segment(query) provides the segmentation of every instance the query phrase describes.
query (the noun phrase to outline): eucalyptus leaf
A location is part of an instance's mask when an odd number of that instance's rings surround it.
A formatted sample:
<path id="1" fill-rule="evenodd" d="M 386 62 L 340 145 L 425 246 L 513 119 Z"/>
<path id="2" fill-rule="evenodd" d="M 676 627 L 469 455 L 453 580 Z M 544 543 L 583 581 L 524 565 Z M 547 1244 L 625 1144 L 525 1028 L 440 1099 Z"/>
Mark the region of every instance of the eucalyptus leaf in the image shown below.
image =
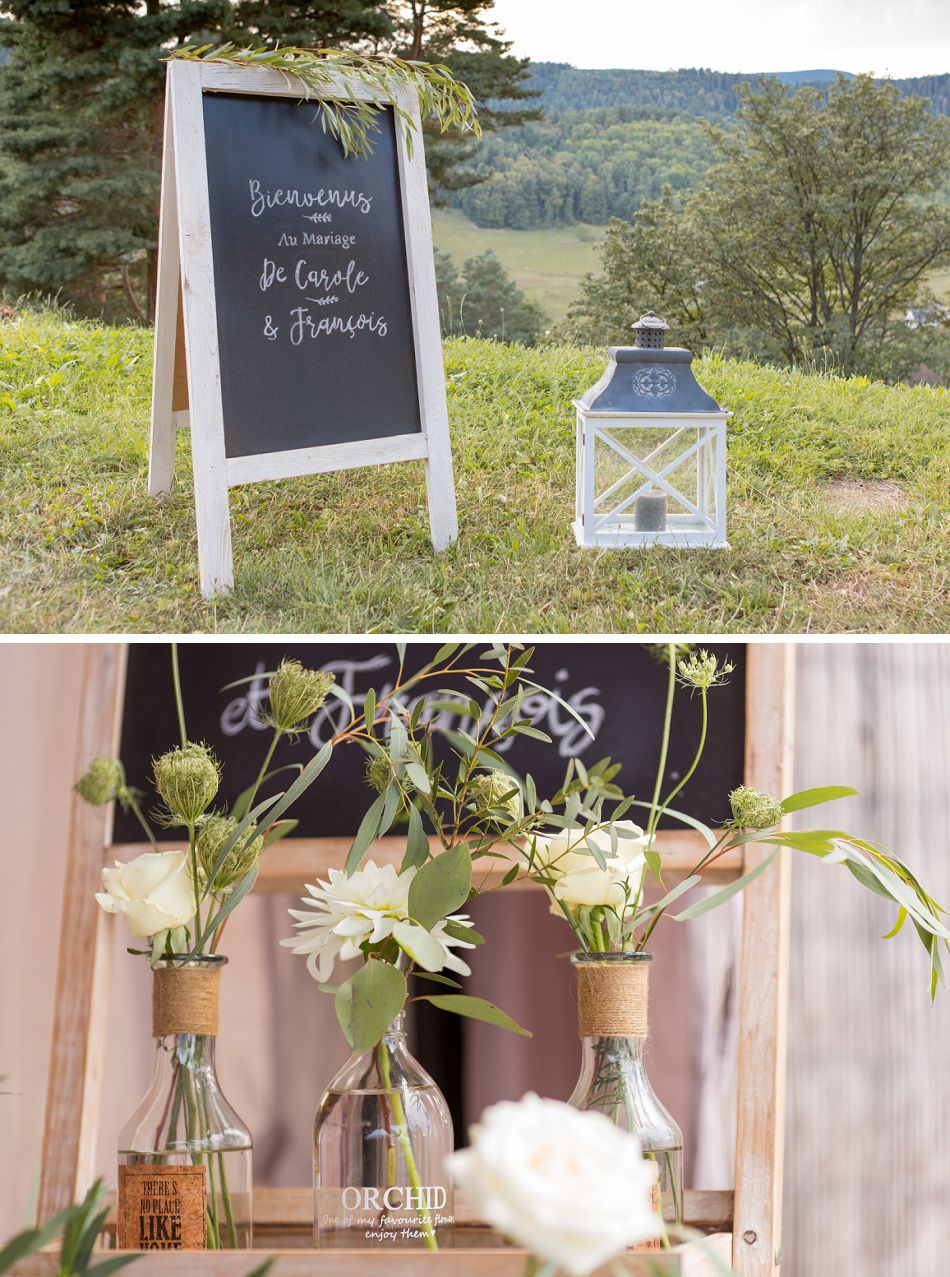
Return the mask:
<path id="1" fill-rule="evenodd" d="M 422 793 L 428 795 L 431 793 L 431 785 L 427 774 L 423 766 L 417 761 L 412 760 L 407 762 L 406 767 L 407 775 L 417 789 Z"/>
<path id="2" fill-rule="evenodd" d="M 460 994 L 448 994 L 444 995 L 423 995 L 423 1000 L 428 1001 L 440 1009 L 488 1023 L 526 1037 L 533 1036 L 531 1032 L 521 1027 L 509 1016 L 494 1004 L 481 998 Z"/>
<path id="3" fill-rule="evenodd" d="M 419 869 L 410 886 L 408 904 L 410 918 L 429 930 L 435 923 L 453 913 L 467 900 L 471 888 L 472 874 L 471 854 L 466 846 L 459 846 L 443 852 L 430 860 Z"/>
<path id="4" fill-rule="evenodd" d="M 198 951 L 208 941 L 217 929 L 237 906 L 252 890 L 257 878 L 259 870 L 259 864 L 255 863 L 247 873 L 232 888 L 219 909 L 205 927 L 196 948 Z"/>
<path id="5" fill-rule="evenodd" d="M 425 834 L 420 813 L 414 805 L 410 805 L 408 813 L 408 829 L 406 851 L 400 868 L 401 872 L 408 868 L 413 867 L 419 868 L 427 862 L 430 856 L 430 849 L 428 839 Z"/>
<path id="6" fill-rule="evenodd" d="M 406 978 L 396 967 L 370 957 L 350 978 L 339 987 L 335 996 L 335 1007 L 338 1020 L 348 1043 L 355 1052 L 367 1051 L 379 1043 L 389 1026 L 402 1010 L 407 993 Z"/>
<path id="7" fill-rule="evenodd" d="M 800 791 L 782 800 L 781 805 L 783 812 L 787 814 L 826 803 L 841 798 L 858 795 L 859 791 L 851 787 L 843 786 L 829 786 Z"/>
<path id="8" fill-rule="evenodd" d="M 378 834 L 386 795 L 379 795 L 364 815 L 356 835 L 346 857 L 344 869 L 346 875 L 351 876 L 356 872 L 365 853 Z"/>
<path id="9" fill-rule="evenodd" d="M 705 913 L 719 906 L 740 892 L 769 867 L 779 853 L 777 848 L 751 870 L 726 886 L 690 906 L 679 914 L 671 915 L 674 920 L 679 921 L 687 920 Z"/>
<path id="10" fill-rule="evenodd" d="M 413 973 L 415 979 L 425 980 L 456 989 L 460 989 L 463 987 L 459 981 L 440 973 L 429 972 L 422 970 L 418 970 Z"/>

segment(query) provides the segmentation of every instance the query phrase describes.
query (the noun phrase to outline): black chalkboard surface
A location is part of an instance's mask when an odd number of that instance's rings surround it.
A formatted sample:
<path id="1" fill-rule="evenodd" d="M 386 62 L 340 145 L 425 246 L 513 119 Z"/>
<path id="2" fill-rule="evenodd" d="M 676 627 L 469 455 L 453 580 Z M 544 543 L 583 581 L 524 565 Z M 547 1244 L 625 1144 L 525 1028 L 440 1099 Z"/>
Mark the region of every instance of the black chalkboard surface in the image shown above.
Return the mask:
<path id="1" fill-rule="evenodd" d="M 624 765 L 619 780 L 627 792 L 649 801 L 657 762 L 666 672 L 640 643 L 539 643 L 532 664 L 538 682 L 554 688 L 590 724 L 596 738 L 593 742 L 558 704 L 539 694 L 526 703 L 525 711 L 556 741 L 554 747 L 520 737 L 508 757 L 514 767 L 533 774 L 541 796 L 555 791 L 572 754 L 589 764 L 607 755 Z M 390 687 L 399 666 L 394 644 L 341 642 L 312 643 L 243 643 L 211 646 L 188 644 L 180 648 L 181 672 L 189 736 L 209 742 L 224 765 L 226 784 L 221 800 L 231 800 L 255 778 L 268 738 L 257 717 L 262 684 L 223 690 L 225 685 L 246 675 L 273 670 L 285 655 L 334 672 L 338 682 L 359 700 L 368 688 Z M 745 648 L 737 643 L 710 649 L 731 659 L 737 668 L 727 684 L 711 692 L 710 737 L 702 764 L 676 801 L 677 808 L 712 824 L 728 818 L 727 794 L 743 780 L 745 731 Z M 120 751 L 130 783 L 150 793 L 151 758 L 178 742 L 168 644 L 130 646 Z M 324 774 L 293 809 L 300 822 L 296 837 L 352 837 L 372 797 L 364 781 L 365 754 L 355 745 L 338 748 Z M 677 696 L 668 773 L 675 781 L 690 763 L 699 733 L 699 701 L 684 690 Z M 309 737 L 281 744 L 274 765 L 307 760 L 332 732 L 332 723 L 321 713 Z M 116 811 L 115 841 L 140 842 L 141 831 L 132 817 Z M 409 644 L 405 668 L 414 670 L 434 655 L 437 645 Z"/>
<path id="2" fill-rule="evenodd" d="M 316 105 L 285 97 L 204 93 L 203 106 L 226 456 L 231 458 L 419 433 L 421 426 L 408 271 L 393 109 L 381 109 L 371 157 L 346 158 L 339 144 L 322 129 Z"/>

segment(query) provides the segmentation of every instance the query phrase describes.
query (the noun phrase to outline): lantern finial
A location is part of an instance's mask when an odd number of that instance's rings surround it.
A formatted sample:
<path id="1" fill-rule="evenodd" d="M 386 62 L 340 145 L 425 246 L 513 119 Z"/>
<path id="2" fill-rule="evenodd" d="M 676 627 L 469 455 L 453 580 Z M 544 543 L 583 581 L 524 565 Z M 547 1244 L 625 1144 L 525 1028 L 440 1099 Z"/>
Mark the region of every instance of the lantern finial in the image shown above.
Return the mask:
<path id="1" fill-rule="evenodd" d="M 656 315 L 653 310 L 649 310 L 632 326 L 635 332 L 635 348 L 648 348 L 655 349 L 664 347 L 664 333 L 669 330 L 669 326 L 664 319 Z"/>

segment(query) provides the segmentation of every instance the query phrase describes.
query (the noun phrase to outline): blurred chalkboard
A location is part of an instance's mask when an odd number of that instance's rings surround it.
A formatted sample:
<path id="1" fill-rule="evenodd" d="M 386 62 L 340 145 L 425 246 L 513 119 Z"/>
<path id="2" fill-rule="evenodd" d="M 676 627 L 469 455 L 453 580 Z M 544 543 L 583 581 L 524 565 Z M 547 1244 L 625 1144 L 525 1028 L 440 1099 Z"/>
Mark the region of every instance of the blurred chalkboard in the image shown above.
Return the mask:
<path id="1" fill-rule="evenodd" d="M 608 755 L 624 765 L 618 780 L 627 792 L 649 801 L 657 762 L 667 672 L 642 645 L 631 642 L 555 643 L 539 643 L 531 663 L 536 681 L 556 689 L 590 725 L 596 736 L 593 742 L 557 703 L 539 694 L 526 700 L 525 712 L 556 741 L 554 746 L 520 737 L 506 757 L 518 771 L 531 771 L 541 796 L 553 793 L 561 782 L 568 758 L 576 755 L 588 764 Z M 180 650 L 182 684 L 189 736 L 212 746 L 225 768 L 222 801 L 231 800 L 254 780 L 270 737 L 259 721 L 263 682 L 222 690 L 234 680 L 275 669 L 284 656 L 295 657 L 308 666 L 329 669 L 357 701 L 371 685 L 379 691 L 391 686 L 399 665 L 394 644 L 341 641 L 305 643 L 184 644 Z M 151 759 L 179 741 L 167 643 L 130 646 L 120 752 L 131 784 L 147 792 L 151 801 Z M 711 692 L 710 733 L 703 762 L 675 803 L 678 808 L 712 824 L 728 818 L 727 793 L 743 780 L 745 732 L 745 647 L 740 644 L 712 646 L 737 666 L 727 684 Z M 292 813 L 301 823 L 295 835 L 311 837 L 353 836 L 373 795 L 364 782 L 365 755 L 357 745 L 339 747 L 320 779 L 307 792 Z M 690 764 L 700 727 L 699 700 L 684 689 L 678 694 L 673 723 L 668 775 L 675 780 Z M 273 765 L 307 760 L 334 731 L 326 713 L 320 713 L 309 736 L 281 743 Z M 114 839 L 118 842 L 140 842 L 142 832 L 132 818 L 117 810 Z M 406 670 L 416 669 L 437 652 L 438 644 L 412 643 L 408 648 Z M 335 703 L 331 712 L 346 715 L 344 707 Z"/>
<path id="2" fill-rule="evenodd" d="M 316 105 L 291 98 L 205 92 L 203 104 L 226 456 L 237 457 L 418 433 L 421 429 L 412 315 L 393 109 L 380 110 L 373 154 L 367 158 L 345 157 L 339 144 L 322 129 Z"/>

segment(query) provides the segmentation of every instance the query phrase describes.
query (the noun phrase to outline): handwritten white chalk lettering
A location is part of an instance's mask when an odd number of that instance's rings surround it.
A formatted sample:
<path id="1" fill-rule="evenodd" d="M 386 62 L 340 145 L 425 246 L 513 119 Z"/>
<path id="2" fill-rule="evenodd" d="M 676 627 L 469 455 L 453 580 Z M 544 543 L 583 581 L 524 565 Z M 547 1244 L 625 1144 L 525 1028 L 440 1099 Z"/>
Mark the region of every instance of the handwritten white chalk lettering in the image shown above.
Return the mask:
<path id="1" fill-rule="evenodd" d="M 305 338 L 315 339 L 340 333 L 354 339 L 359 332 L 367 331 L 373 335 L 384 337 L 388 334 L 388 325 L 384 316 L 362 313 L 345 317 L 337 315 L 314 319 L 306 307 L 299 307 L 291 310 L 292 323 L 290 333 L 290 341 L 295 346 L 301 345 Z"/>
<path id="2" fill-rule="evenodd" d="M 595 741 L 573 717 L 545 692 L 537 691 L 524 697 L 521 714 L 548 733 L 556 743 L 560 758 L 575 757 L 595 746 Z M 234 737 L 247 729 L 264 731 L 267 726 L 267 688 L 264 674 L 269 665 L 260 661 L 256 668 L 256 677 L 245 692 L 228 702 L 221 714 L 220 725 L 223 736 Z M 322 670 L 335 676 L 337 684 L 352 701 L 360 702 L 374 675 L 380 703 L 393 692 L 393 682 L 379 679 L 382 671 L 393 666 L 393 658 L 381 653 L 364 660 L 343 659 L 323 663 Z M 570 669 L 562 668 L 556 672 L 554 681 L 559 687 L 559 695 L 587 725 L 596 739 L 607 717 L 605 703 L 610 690 L 593 686 L 574 686 Z M 421 718 L 436 724 L 439 730 L 456 729 L 476 736 L 482 730 L 494 708 L 492 698 L 486 698 L 481 717 L 477 720 L 469 713 L 469 697 L 459 694 L 457 714 L 446 709 L 422 711 Z M 309 733 L 309 740 L 316 751 L 352 722 L 352 711 L 344 700 L 331 700 L 319 711 Z M 432 698 L 447 703 L 454 698 L 433 692 L 413 699 L 407 706 L 410 714 L 418 702 Z M 499 749 L 505 753 L 519 738 L 513 736 L 500 743 Z"/>
<path id="3" fill-rule="evenodd" d="M 344 234 L 337 232 L 332 232 L 324 234 L 304 231 L 302 235 L 302 246 L 322 246 L 339 247 L 347 251 L 357 243 L 357 236 L 353 234 Z M 296 236 L 293 236 L 293 246 L 296 246 Z"/>
<path id="4" fill-rule="evenodd" d="M 325 268 L 311 269 L 306 259 L 300 259 L 297 264 L 294 277 L 299 290 L 307 292 L 311 290 L 329 292 L 344 286 L 351 295 L 369 282 L 370 276 L 359 269 L 356 262 L 351 259 L 344 270 L 329 271 Z"/>
<path id="5" fill-rule="evenodd" d="M 364 215 L 370 213 L 373 197 L 361 191 L 352 189 L 321 188 L 314 191 L 302 190 L 298 188 L 263 188 L 259 179 L 249 178 L 250 208 L 252 216 L 260 217 L 269 209 L 287 207 L 309 209 L 314 207 L 323 208 L 330 206 L 341 209 L 350 207 Z"/>

